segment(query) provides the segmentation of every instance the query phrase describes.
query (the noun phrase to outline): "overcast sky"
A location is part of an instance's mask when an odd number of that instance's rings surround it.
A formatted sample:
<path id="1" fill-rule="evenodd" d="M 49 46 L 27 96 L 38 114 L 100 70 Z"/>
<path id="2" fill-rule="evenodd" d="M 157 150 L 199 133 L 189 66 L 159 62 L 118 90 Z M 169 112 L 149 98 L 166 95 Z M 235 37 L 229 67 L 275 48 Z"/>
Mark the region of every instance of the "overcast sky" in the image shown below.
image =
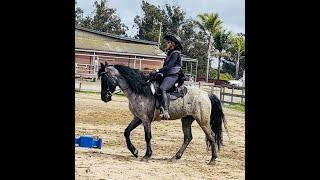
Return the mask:
<path id="1" fill-rule="evenodd" d="M 236 33 L 240 32 L 245 33 L 245 0 L 172 0 L 146 0 L 150 3 L 162 7 L 167 3 L 173 5 L 179 5 L 186 14 L 186 18 L 197 19 L 197 15 L 201 13 L 218 13 L 223 22 L 223 26 L 228 30 L 230 30 Z M 132 27 L 134 23 L 134 17 L 137 15 L 142 15 L 141 5 L 143 0 L 107 0 L 108 7 L 117 9 L 116 14 L 120 17 L 122 21 L 129 29 L 127 32 L 128 35 L 132 37 L 137 33 L 137 29 Z M 77 6 L 84 10 L 84 16 L 88 15 L 92 15 L 94 8 L 94 0 L 77 0 Z"/>

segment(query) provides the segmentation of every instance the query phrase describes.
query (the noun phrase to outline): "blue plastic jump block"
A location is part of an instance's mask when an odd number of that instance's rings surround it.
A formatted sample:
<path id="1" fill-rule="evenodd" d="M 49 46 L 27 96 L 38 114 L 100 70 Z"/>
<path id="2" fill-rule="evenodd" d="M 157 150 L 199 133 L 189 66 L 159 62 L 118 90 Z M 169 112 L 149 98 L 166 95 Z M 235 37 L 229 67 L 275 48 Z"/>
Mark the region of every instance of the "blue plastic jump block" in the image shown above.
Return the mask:
<path id="1" fill-rule="evenodd" d="M 75 138 L 75 145 L 78 145 L 80 147 L 93 148 L 97 148 L 101 149 L 102 145 L 102 139 L 100 138 L 96 139 L 98 138 L 93 138 L 93 137 L 89 135 L 84 135 L 86 136 L 81 136 L 77 138 Z"/>

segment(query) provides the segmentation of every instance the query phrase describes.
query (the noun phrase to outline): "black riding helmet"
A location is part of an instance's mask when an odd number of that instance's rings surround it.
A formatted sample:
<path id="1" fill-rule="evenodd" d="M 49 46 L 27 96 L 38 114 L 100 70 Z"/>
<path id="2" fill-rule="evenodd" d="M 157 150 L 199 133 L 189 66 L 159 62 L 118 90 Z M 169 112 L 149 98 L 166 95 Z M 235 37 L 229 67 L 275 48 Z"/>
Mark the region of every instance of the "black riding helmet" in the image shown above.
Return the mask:
<path id="1" fill-rule="evenodd" d="M 175 42 L 182 52 L 181 38 L 179 36 L 172 34 L 170 34 L 163 37 L 165 38 L 163 39 L 168 40 L 174 42 Z"/>

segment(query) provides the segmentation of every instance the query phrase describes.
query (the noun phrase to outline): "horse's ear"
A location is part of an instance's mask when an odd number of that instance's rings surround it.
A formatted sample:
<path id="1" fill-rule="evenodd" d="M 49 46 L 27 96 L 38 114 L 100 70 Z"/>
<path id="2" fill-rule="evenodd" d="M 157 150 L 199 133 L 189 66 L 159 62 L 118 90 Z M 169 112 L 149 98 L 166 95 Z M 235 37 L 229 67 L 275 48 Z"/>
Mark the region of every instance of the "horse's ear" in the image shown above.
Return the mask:
<path id="1" fill-rule="evenodd" d="M 102 63 L 100 63 L 101 65 L 101 69 L 104 69 L 105 67 L 106 66 Z"/>
<path id="2" fill-rule="evenodd" d="M 98 80 L 101 76 L 102 72 L 105 72 L 105 65 L 102 63 L 100 63 L 100 69 L 98 71 Z"/>

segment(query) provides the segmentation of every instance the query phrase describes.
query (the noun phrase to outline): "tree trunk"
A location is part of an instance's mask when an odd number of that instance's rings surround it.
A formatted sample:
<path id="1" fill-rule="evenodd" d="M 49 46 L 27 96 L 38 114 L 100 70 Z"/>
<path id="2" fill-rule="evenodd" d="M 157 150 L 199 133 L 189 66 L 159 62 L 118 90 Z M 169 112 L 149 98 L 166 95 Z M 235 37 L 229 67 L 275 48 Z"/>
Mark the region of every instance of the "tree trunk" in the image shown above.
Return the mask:
<path id="1" fill-rule="evenodd" d="M 217 80 L 220 80 L 220 66 L 221 60 L 221 56 L 220 54 L 218 57 L 218 69 Z M 219 53 L 221 54 L 221 52 Z"/>
<path id="2" fill-rule="evenodd" d="M 208 55 L 207 64 L 206 79 L 207 84 L 208 83 L 209 75 L 210 63 L 211 49 L 212 45 L 211 44 L 211 40 L 212 38 L 210 34 L 208 48 L 208 53 L 207 51 Z"/>
<path id="3" fill-rule="evenodd" d="M 235 79 L 238 79 L 239 65 L 240 55 L 241 54 L 237 53 L 237 59 L 236 66 L 236 70 Z"/>

